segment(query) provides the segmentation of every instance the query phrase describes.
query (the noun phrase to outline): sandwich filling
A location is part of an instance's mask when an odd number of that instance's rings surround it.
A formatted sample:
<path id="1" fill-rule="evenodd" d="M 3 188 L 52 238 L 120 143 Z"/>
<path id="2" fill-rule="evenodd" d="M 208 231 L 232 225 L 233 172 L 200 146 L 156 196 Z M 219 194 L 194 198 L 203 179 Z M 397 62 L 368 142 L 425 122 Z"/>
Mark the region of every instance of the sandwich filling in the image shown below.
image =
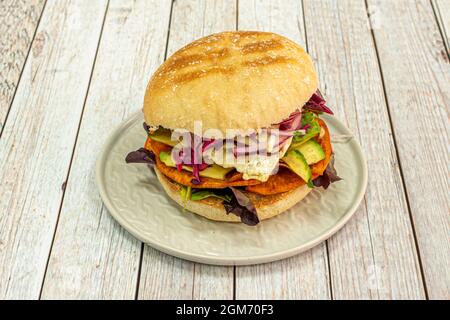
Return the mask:
<path id="1" fill-rule="evenodd" d="M 331 182 L 340 180 L 334 169 L 330 135 L 325 122 L 319 117 L 323 113 L 333 114 L 326 105 L 320 93 L 316 92 L 301 110 L 297 110 L 282 122 L 263 129 L 259 132 L 224 139 L 204 138 L 199 139 L 190 133 L 181 140 L 174 140 L 173 131 L 165 128 L 144 126 L 148 136 L 145 147 L 130 153 L 125 160 L 129 163 L 133 162 L 150 163 L 155 165 L 159 171 L 172 181 L 180 185 L 180 191 L 184 200 L 200 201 L 209 197 L 222 198 L 226 212 L 238 215 L 245 224 L 254 225 L 259 222 L 255 208 L 245 195 L 246 191 L 264 196 L 287 192 L 306 184 L 311 188 L 320 186 L 327 188 Z M 190 143 L 182 146 L 188 139 Z"/>

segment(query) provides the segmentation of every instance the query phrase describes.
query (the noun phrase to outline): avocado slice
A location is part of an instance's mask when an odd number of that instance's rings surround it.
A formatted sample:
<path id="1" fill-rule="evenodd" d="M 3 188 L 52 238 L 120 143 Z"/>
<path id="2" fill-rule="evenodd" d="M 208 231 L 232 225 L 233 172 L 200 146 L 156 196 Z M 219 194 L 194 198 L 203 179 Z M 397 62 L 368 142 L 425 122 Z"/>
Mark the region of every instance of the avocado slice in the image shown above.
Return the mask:
<path id="1" fill-rule="evenodd" d="M 306 142 L 297 147 L 295 150 L 300 151 L 301 153 L 304 157 L 308 165 L 314 164 L 324 159 L 325 157 L 325 153 L 320 144 L 318 143 L 314 140 L 310 140 Z"/>
<path id="2" fill-rule="evenodd" d="M 225 180 L 226 175 L 231 171 L 235 169 L 233 168 L 225 168 L 214 164 L 199 172 L 200 177 L 207 177 L 221 180 Z M 176 167 L 176 165 L 172 158 L 170 153 L 166 152 L 160 152 L 159 156 L 161 161 L 166 165 L 172 167 Z M 183 164 L 183 168 L 184 170 L 192 172 L 192 167 L 184 165 Z"/>
<path id="3" fill-rule="evenodd" d="M 291 144 L 290 149 L 296 149 L 301 145 L 310 140 L 314 137 L 320 134 L 321 128 L 319 124 L 315 121 L 314 121 L 310 123 L 310 126 L 307 131 L 306 134 L 302 135 L 294 135 L 294 137 Z"/>
<path id="4" fill-rule="evenodd" d="M 221 166 L 214 164 L 199 172 L 199 175 L 203 177 L 207 177 L 221 180 L 225 180 L 227 174 L 233 170 L 235 169 L 233 168 L 225 168 Z M 191 169 L 190 167 L 187 168 Z"/>
<path id="5" fill-rule="evenodd" d="M 191 199 L 192 190 L 191 186 L 185 186 L 181 185 L 180 194 L 184 203 Z"/>
<path id="6" fill-rule="evenodd" d="M 312 174 L 311 168 L 309 166 L 304 156 L 300 151 L 296 150 L 291 150 L 286 153 L 286 154 L 282 159 L 289 167 L 292 171 L 301 177 L 305 182 L 309 182 L 311 178 Z"/>
<path id="7" fill-rule="evenodd" d="M 191 196 L 191 200 L 197 201 L 205 199 L 209 197 L 215 197 L 219 199 L 221 199 L 227 202 L 230 202 L 231 200 L 231 196 L 227 194 L 220 194 L 214 191 L 210 190 L 201 190 L 199 191 L 193 192 Z"/>
<path id="8" fill-rule="evenodd" d="M 162 143 L 173 147 L 177 145 L 180 141 L 171 139 L 171 130 L 163 128 L 160 127 L 152 133 L 149 133 L 149 136 L 152 140 L 157 141 Z"/>
<path id="9" fill-rule="evenodd" d="M 174 167 L 176 167 L 176 165 L 172 158 L 170 153 L 166 152 L 160 152 L 159 157 L 162 162 L 167 166 Z"/>

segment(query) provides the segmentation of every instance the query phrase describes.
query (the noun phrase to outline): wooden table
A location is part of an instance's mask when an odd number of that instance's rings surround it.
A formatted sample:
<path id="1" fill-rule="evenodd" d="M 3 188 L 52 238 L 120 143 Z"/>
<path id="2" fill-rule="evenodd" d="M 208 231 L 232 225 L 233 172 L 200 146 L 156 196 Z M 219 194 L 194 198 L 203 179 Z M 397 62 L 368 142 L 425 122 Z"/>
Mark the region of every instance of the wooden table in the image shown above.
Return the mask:
<path id="1" fill-rule="evenodd" d="M 175 0 L 95 0 L 1 0 L 0 8 L 0 298 L 151 299 L 167 298 L 172 299 L 297 299 L 450 299 L 450 108 L 450 0 L 356 0 L 336 1 L 314 0 L 266 1 L 258 0 Z M 209 33 L 236 29 L 273 31 L 287 36 L 305 46 L 315 61 L 322 90 L 336 114 L 354 133 L 364 149 L 369 169 L 369 184 L 365 198 L 352 220 L 332 238 L 304 254 L 271 264 L 243 267 L 217 267 L 188 262 L 161 253 L 141 243 L 126 232 L 112 219 L 103 205 L 95 186 L 94 165 L 99 150 L 112 130 L 132 113 L 141 108 L 146 84 L 155 68 L 169 55 L 186 43 Z"/>

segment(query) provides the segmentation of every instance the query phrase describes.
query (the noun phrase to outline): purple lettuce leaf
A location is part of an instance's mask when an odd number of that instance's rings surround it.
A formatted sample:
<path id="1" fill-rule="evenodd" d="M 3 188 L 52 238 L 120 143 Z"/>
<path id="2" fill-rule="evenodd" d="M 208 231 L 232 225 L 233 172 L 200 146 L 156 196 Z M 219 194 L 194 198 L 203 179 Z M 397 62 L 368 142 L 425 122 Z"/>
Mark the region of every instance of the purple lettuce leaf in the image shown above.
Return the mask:
<path id="1" fill-rule="evenodd" d="M 259 223 L 259 219 L 257 215 L 256 209 L 250 200 L 243 192 L 236 188 L 230 187 L 232 193 L 232 197 L 230 202 L 224 202 L 223 204 L 227 213 L 227 214 L 232 213 L 240 217 L 242 222 L 250 226 L 254 226 Z"/>
<path id="2" fill-rule="evenodd" d="M 331 183 L 342 180 L 337 174 L 336 170 L 334 166 L 334 154 L 333 156 L 332 154 L 331 159 L 322 176 L 317 177 L 317 178 L 312 181 L 315 187 L 322 187 L 325 189 L 327 189 Z"/>
<path id="3" fill-rule="evenodd" d="M 140 149 L 131 152 L 127 155 L 125 159 L 126 163 L 145 163 L 150 165 L 154 165 L 155 163 L 155 154 L 151 151 L 144 148 L 140 148 Z"/>
<path id="4" fill-rule="evenodd" d="M 333 112 L 326 105 L 326 103 L 321 94 L 319 90 L 317 92 L 313 94 L 307 103 L 305 104 L 304 109 L 314 111 L 327 113 L 333 115 Z"/>
<path id="5" fill-rule="evenodd" d="M 289 117 L 281 122 L 279 124 L 279 130 L 282 131 L 294 131 L 300 129 L 302 116 L 301 112 L 297 111 L 291 113 Z"/>

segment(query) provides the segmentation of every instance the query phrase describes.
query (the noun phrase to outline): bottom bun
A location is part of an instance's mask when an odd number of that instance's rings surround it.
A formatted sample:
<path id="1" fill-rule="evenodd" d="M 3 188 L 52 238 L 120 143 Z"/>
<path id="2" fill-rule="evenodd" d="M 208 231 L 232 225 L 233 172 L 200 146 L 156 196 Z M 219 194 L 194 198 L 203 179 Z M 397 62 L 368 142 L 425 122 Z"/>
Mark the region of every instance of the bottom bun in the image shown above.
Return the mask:
<path id="1" fill-rule="evenodd" d="M 186 209 L 192 212 L 211 220 L 229 222 L 241 222 L 240 217 L 233 214 L 227 214 L 225 210 L 221 199 L 211 197 L 197 201 L 188 200 L 184 201 L 181 196 L 180 192 L 181 186 L 170 180 L 155 167 L 155 171 L 158 178 L 164 189 L 170 198 Z M 312 189 L 304 185 L 293 190 L 275 195 L 263 196 L 257 194 L 245 192 L 255 206 L 260 221 L 276 216 L 290 208 L 303 199 Z"/>

